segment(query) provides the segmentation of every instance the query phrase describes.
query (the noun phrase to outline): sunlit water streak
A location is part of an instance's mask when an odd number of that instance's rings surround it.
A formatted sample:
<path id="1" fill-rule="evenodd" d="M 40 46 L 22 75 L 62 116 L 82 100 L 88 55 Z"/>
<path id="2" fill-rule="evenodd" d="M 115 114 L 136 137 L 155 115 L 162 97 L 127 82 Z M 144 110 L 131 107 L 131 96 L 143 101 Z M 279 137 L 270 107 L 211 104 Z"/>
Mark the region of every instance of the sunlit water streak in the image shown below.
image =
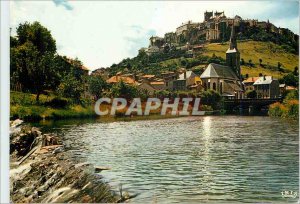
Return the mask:
<path id="1" fill-rule="evenodd" d="M 179 202 L 195 202 L 224 201 L 232 202 L 295 201 L 299 198 L 282 198 L 281 191 L 290 190 L 298 192 L 299 184 L 298 123 L 268 117 L 208 116 L 206 117 L 190 117 L 154 120 L 149 120 L 105 122 L 94 121 L 75 125 L 64 125 L 57 127 L 60 131 L 64 132 L 64 140 L 74 154 L 75 158 L 101 166 L 111 166 L 111 170 L 102 172 L 104 179 L 110 183 L 116 190 L 121 182 L 124 189 L 130 192 L 140 194 L 131 202 Z"/>

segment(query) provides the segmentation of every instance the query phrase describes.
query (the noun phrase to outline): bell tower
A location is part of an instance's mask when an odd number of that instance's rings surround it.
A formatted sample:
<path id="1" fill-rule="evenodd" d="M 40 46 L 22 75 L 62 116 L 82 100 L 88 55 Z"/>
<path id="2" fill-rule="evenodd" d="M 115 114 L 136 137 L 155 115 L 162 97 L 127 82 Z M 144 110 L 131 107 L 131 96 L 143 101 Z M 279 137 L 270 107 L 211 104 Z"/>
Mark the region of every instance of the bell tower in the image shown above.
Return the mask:
<path id="1" fill-rule="evenodd" d="M 230 40 L 230 45 L 227 51 L 226 52 L 226 62 L 229 67 L 234 71 L 239 78 L 241 78 L 240 63 L 240 52 L 238 51 L 236 38 L 235 31 L 235 26 L 233 22 L 231 33 Z"/>

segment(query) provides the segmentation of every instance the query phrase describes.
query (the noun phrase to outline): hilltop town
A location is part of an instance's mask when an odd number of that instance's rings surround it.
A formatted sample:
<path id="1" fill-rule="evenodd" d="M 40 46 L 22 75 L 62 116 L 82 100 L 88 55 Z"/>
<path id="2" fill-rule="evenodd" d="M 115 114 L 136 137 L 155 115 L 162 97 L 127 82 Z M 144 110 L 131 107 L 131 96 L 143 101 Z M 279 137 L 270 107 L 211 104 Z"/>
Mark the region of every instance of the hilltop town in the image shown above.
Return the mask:
<path id="1" fill-rule="evenodd" d="M 149 55 L 156 53 L 160 53 L 168 51 L 172 49 L 179 49 L 189 51 L 190 54 L 193 54 L 202 49 L 201 45 L 207 42 L 225 42 L 229 40 L 231 27 L 234 25 L 236 30 L 238 31 L 237 39 L 244 39 L 251 38 L 251 33 L 259 30 L 260 29 L 264 30 L 268 33 L 270 33 L 275 36 L 277 41 L 280 41 L 280 37 L 283 36 L 289 41 L 298 45 L 298 36 L 288 29 L 284 28 L 277 27 L 273 24 L 268 21 L 259 21 L 256 19 L 243 19 L 239 16 L 235 16 L 234 18 L 230 18 L 226 17 L 224 12 L 215 12 L 211 11 L 211 12 L 206 11 L 204 14 L 204 21 L 200 23 L 201 22 L 194 22 L 190 21 L 183 23 L 178 27 L 177 27 L 175 32 L 170 32 L 165 34 L 164 37 L 152 36 L 149 40 L 149 47 L 145 48 L 141 48 L 140 52 L 141 51 L 145 51 Z"/>
<path id="2" fill-rule="evenodd" d="M 239 15 L 232 18 L 226 17 L 224 12 L 205 12 L 204 14 L 204 21 L 200 23 L 189 21 L 177 27 L 175 32 L 166 33 L 163 37 L 152 36 L 149 40 L 149 47 L 139 49 L 139 54 L 136 58 L 123 60 L 119 65 L 115 64 L 109 68 L 105 69 L 104 68 L 93 71 L 91 75 L 99 75 L 106 79 L 108 83 L 115 84 L 121 81 L 129 85 L 134 85 L 152 95 L 156 92 L 161 91 L 194 91 L 199 92 L 209 90 L 213 90 L 224 97 L 231 98 L 279 98 L 287 90 L 292 90 L 296 89 L 296 84 L 285 84 L 285 81 L 270 75 L 269 76 L 262 72 L 255 76 L 247 74 L 242 75 L 242 66 L 256 67 L 251 59 L 246 63 L 239 50 L 238 41 L 244 43 L 259 37 L 258 33 L 262 33 L 268 36 L 274 36 L 274 42 L 280 44 L 286 43 L 282 47 L 282 51 L 287 48 L 293 49 L 293 45 L 298 44 L 298 36 L 288 29 L 277 27 L 268 21 L 260 21 L 253 19 L 242 19 Z M 215 55 L 207 56 L 207 49 L 212 43 L 227 46 L 228 50 L 222 54 L 225 58 Z M 278 62 L 277 67 L 262 63 L 263 59 L 259 59 L 259 69 L 274 70 L 284 77 L 289 72 Z M 171 62 L 175 58 L 180 58 L 180 64 L 173 63 L 170 67 L 160 65 L 165 62 Z M 295 77 L 298 73 L 298 66 L 288 68 L 293 71 Z M 299 51 L 295 50 L 290 50 L 291 53 Z M 226 41 L 230 41 L 229 45 Z"/>

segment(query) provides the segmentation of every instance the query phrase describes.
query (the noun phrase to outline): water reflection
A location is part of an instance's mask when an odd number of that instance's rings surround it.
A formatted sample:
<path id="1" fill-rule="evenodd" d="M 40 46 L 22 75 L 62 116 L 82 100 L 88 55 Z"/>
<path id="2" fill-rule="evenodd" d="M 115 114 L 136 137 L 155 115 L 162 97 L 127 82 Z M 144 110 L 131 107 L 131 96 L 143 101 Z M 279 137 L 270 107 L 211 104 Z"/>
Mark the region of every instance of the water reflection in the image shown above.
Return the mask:
<path id="1" fill-rule="evenodd" d="M 62 131 L 64 135 L 64 141 L 69 144 L 75 159 L 81 159 L 97 165 L 109 166 L 113 169 L 103 173 L 104 177 L 116 189 L 121 182 L 124 188 L 133 193 L 141 193 L 132 201 L 141 202 L 189 202 L 220 201 L 264 202 L 273 201 L 285 202 L 298 200 L 291 198 L 282 198 L 281 191 L 286 190 L 292 190 L 298 192 L 298 123 L 265 117 L 238 117 L 232 116 L 220 117 L 210 116 L 208 117 L 191 117 L 155 120 L 121 121 L 110 122 L 88 121 L 84 123 L 62 124 L 54 126 L 50 131 Z"/>

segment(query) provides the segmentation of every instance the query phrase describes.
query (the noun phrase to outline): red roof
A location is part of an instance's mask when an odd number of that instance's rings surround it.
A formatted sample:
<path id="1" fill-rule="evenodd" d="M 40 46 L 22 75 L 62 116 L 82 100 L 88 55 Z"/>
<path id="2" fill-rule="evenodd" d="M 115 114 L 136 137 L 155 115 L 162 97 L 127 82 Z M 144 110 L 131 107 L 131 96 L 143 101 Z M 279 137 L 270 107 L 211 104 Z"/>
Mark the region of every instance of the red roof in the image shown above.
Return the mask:
<path id="1" fill-rule="evenodd" d="M 136 84 L 136 81 L 130 77 L 122 76 L 113 76 L 107 80 L 107 83 L 117 83 L 121 81 L 122 81 L 127 84 Z"/>

